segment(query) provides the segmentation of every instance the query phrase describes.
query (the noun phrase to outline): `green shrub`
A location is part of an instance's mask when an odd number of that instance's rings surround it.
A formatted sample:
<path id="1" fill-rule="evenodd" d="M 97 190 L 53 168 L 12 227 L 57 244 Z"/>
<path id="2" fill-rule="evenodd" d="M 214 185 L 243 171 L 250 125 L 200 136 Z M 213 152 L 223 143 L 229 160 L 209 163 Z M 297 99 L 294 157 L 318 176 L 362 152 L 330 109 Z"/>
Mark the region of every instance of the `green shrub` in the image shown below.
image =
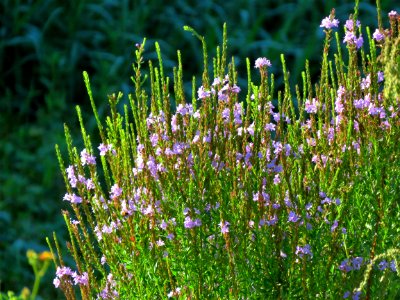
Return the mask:
<path id="1" fill-rule="evenodd" d="M 397 298 L 399 288 L 399 191 L 400 154 L 399 85 L 399 15 L 393 11 L 389 13 L 390 27 L 385 30 L 379 17 L 377 30 L 373 32 L 357 23 L 359 8 L 356 0 L 355 11 L 339 34 L 334 29 L 338 26 L 334 11 L 320 23 L 325 36 L 321 66 L 317 84 L 312 81 L 309 61 L 301 75 L 302 83 L 291 88 L 285 59 L 282 54 L 283 89 L 277 89 L 271 67 L 279 63 L 261 57 L 254 61 L 246 60 L 247 85 L 239 85 L 235 58 L 228 59 L 226 27 L 223 33 L 223 42 L 212 59 L 208 58 L 205 39 L 189 27 L 184 27 L 202 41 L 203 52 L 201 86 L 193 77 L 191 93 L 186 94 L 180 51 L 172 79 L 166 75 L 159 45 L 156 44 L 158 63 L 149 62 L 147 72 L 143 67 L 146 40 L 137 45 L 133 80 L 135 91 L 128 96 L 129 105 L 123 103 L 123 93 L 109 95 L 110 115 L 104 118 L 97 112 L 87 72 L 84 77 L 99 132 L 100 142 L 93 144 L 85 126 L 79 105 L 77 110 L 84 146 L 75 147 L 69 128 L 65 126 L 69 164 L 64 163 L 60 148 L 56 148 L 67 191 L 64 198 L 72 207 L 63 213 L 70 237 L 68 247 L 76 266 L 65 264 L 56 236 L 49 247 L 58 253 L 55 286 L 61 288 L 67 299 L 76 299 L 76 292 L 84 299 L 215 298 L 219 299 L 334 298 L 364 295 L 368 298 Z M 253 66 L 260 71 L 254 81 Z M 331 43 L 337 46 L 332 52 Z"/>

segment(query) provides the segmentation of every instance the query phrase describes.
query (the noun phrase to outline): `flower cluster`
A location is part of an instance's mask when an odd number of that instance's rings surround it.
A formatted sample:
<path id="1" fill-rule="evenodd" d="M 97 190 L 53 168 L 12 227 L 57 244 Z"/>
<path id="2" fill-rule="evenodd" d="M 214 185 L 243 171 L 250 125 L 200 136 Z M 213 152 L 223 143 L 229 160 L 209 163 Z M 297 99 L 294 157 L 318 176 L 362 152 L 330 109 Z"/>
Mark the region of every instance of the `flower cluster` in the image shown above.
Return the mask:
<path id="1" fill-rule="evenodd" d="M 346 21 L 345 25 L 346 33 L 345 31 L 345 36 L 343 40 L 343 43 L 345 43 L 350 46 L 351 46 L 355 45 L 357 49 L 361 48 L 364 42 L 364 40 L 361 34 L 357 37 L 356 29 L 359 29 L 361 26 L 360 21 L 357 20 L 355 26 L 354 24 L 354 20 L 350 19 Z"/>
<path id="2" fill-rule="evenodd" d="M 61 282 L 60 279 L 65 280 L 71 281 L 71 278 L 74 285 L 88 285 L 88 272 L 83 272 L 80 276 L 76 271 L 72 271 L 69 267 L 57 267 L 56 274 L 56 276 L 53 281 L 54 286 L 57 288 L 59 287 Z"/>

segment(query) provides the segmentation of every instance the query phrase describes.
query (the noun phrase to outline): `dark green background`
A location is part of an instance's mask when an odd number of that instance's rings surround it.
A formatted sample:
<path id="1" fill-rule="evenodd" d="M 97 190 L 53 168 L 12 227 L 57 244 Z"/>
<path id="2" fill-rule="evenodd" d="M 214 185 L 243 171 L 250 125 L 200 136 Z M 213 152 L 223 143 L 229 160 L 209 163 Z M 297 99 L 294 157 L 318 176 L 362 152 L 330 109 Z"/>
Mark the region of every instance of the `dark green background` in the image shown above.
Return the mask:
<path id="1" fill-rule="evenodd" d="M 95 126 L 82 78 L 82 70 L 89 71 L 95 100 L 102 116 L 107 113 L 107 94 L 122 90 L 125 95 L 133 91 L 129 78 L 132 74 L 131 64 L 134 58 L 135 43 L 140 43 L 144 37 L 148 37 L 145 58 L 155 60 L 154 41 L 158 41 L 161 47 L 166 70 L 170 73 L 176 62 L 176 49 L 182 50 L 184 77 L 190 94 L 192 74 L 200 78 L 202 63 L 201 45 L 197 39 L 182 29 L 183 25 L 189 25 L 206 37 L 211 54 L 222 38 L 222 26 L 225 21 L 228 26 L 229 54 L 235 56 L 239 71 L 245 71 L 245 58 L 250 57 L 252 64 L 257 57 L 267 56 L 273 64 L 272 71 L 276 74 L 278 88 L 280 81 L 280 52 L 286 55 L 292 83 L 297 82 L 306 58 L 310 58 L 310 64 L 316 79 L 320 62 L 323 32 L 319 26 L 322 19 L 335 7 L 342 26 L 354 7 L 353 1 L 315 1 L 307 0 L 287 1 L 245 0 L 229 1 L 169 1 L 129 1 L 41 0 L 33 1 L 1 0 L 0 6 L 0 291 L 14 290 L 18 292 L 25 286 L 32 287 L 33 275 L 25 257 L 26 249 L 46 250 L 45 237 L 56 231 L 61 239 L 66 235 L 60 211 L 65 208 L 62 198 L 65 192 L 54 149 L 57 142 L 65 153 L 63 124 L 68 123 L 79 146 L 79 130 L 75 116 L 75 105 L 81 105 L 88 125 L 88 132 L 95 135 Z M 363 24 L 371 26 L 373 32 L 377 25 L 375 1 L 361 1 L 360 6 L 360 18 Z M 40 295 L 45 299 L 54 299 L 61 296 L 51 284 L 54 272 L 53 266 L 41 287 Z M 388 25 L 387 12 L 396 8 L 391 0 L 381 0 L 384 25 Z M 245 73 L 241 73 L 239 84 L 246 90 Z"/>

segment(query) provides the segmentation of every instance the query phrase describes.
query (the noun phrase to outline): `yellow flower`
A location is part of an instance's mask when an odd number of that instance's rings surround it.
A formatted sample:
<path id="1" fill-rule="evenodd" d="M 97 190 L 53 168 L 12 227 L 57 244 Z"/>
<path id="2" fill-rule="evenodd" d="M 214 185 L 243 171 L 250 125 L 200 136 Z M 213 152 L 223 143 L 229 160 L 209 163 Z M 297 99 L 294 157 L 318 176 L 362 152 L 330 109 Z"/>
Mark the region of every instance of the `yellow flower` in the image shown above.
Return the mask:
<path id="1" fill-rule="evenodd" d="M 53 258 L 53 254 L 52 256 L 51 252 L 47 251 L 44 251 L 40 253 L 39 256 L 39 260 L 41 261 L 52 260 Z"/>

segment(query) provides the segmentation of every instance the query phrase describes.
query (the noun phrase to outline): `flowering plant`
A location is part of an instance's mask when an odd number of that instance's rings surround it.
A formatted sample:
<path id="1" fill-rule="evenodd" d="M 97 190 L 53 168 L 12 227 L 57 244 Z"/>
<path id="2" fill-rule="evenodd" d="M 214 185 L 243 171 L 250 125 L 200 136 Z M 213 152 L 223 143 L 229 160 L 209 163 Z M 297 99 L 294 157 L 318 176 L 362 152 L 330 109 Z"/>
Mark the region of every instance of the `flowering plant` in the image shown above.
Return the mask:
<path id="1" fill-rule="evenodd" d="M 367 27 L 368 51 L 357 18 L 357 4 L 355 13 L 346 23 L 344 41 L 333 31 L 340 26 L 333 12 L 320 23 L 326 33 L 319 82 L 312 85 L 308 62 L 302 76 L 304 82 L 293 91 L 290 86 L 284 56 L 281 57 L 285 90 L 275 92 L 274 75 L 268 71 L 274 63 L 262 56 L 253 63 L 259 75 L 259 85 L 252 81 L 252 64 L 247 58 L 248 88 L 238 86 L 234 57 L 228 65 L 226 26 L 222 45 L 213 59 L 213 78 L 210 77 L 205 39 L 188 26 L 184 28 L 199 38 L 203 46 L 204 66 L 201 85 L 197 88 L 194 78 L 191 100 L 183 90 L 183 68 L 178 51 L 178 67 L 174 69 L 173 85 L 164 74 L 161 52 L 157 43 L 158 67 L 150 61 L 147 76 L 142 68 L 146 40 L 137 46 L 133 80 L 135 91 L 121 109 L 122 94 L 108 96 L 111 112 L 104 122 L 99 118 L 86 72 L 84 78 L 99 130 L 101 144 L 94 146 L 86 133 L 81 111 L 77 108 L 84 145 L 83 150 L 75 148 L 67 125 L 65 131 L 70 163 L 66 166 L 57 145 L 56 149 L 67 188 L 64 200 L 70 202 L 72 210 L 63 212 L 70 236 L 69 249 L 77 266 L 65 266 L 56 236 L 50 248 L 58 253 L 55 287 L 61 288 L 67 299 L 76 299 L 76 287 L 83 299 L 216 298 L 310 298 L 361 297 L 395 297 L 399 287 L 399 237 L 400 151 L 399 30 L 400 22 L 397 12 L 389 13 L 390 29 L 383 30 L 382 23 L 372 37 Z M 333 36 L 336 40 L 337 50 L 332 61 L 329 54 Z M 341 45 L 345 42 L 348 58 L 343 57 Z M 150 90 L 145 89 L 146 80 L 150 85 Z"/>

